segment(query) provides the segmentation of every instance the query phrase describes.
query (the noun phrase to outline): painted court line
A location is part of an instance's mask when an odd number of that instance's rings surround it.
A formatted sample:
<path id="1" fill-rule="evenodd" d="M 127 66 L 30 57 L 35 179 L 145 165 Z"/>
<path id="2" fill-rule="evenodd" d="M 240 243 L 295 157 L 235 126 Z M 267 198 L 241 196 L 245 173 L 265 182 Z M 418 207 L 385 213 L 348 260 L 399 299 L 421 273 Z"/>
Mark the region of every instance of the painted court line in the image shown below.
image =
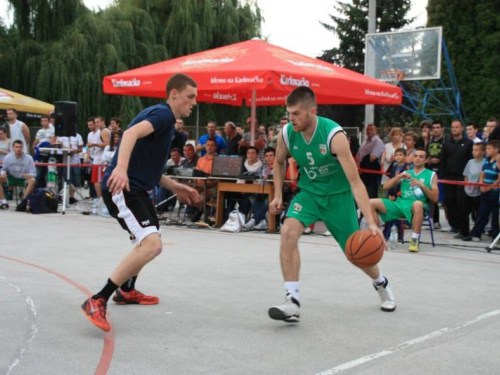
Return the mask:
<path id="1" fill-rule="evenodd" d="M 25 295 L 18 286 L 5 279 L 6 278 L 0 275 L 0 279 L 15 290 L 18 296 L 26 302 L 29 313 L 29 317 L 30 329 L 29 338 L 26 340 L 25 345 L 20 348 L 17 352 L 14 359 L 11 364 L 7 366 L 7 370 L 6 375 L 9 375 L 12 371 L 20 362 L 28 348 L 34 340 L 36 335 L 38 331 L 36 324 L 36 318 L 37 312 L 33 301 L 31 297 Z"/>
<path id="2" fill-rule="evenodd" d="M 473 324 L 477 323 L 495 316 L 500 315 L 500 310 L 495 310 L 481 315 L 469 321 L 457 325 L 453 327 L 446 327 L 415 339 L 410 340 L 391 348 L 374 353 L 337 366 L 333 368 L 317 374 L 318 375 L 330 375 L 339 373 L 367 363 L 373 360 L 393 354 L 401 350 L 406 349 L 414 345 L 442 336 L 446 334 L 466 327 Z"/>
<path id="3" fill-rule="evenodd" d="M 104 334 L 104 343 L 100 359 L 94 374 L 97 375 L 104 375 L 108 372 L 114 353 L 114 329 L 111 327 L 111 331 Z M 11 257 L 0 255 L 0 258 L 11 261 L 38 269 L 50 274 L 54 275 L 78 289 L 88 297 L 92 296 L 92 292 L 80 284 L 57 272 L 39 265 Z"/>

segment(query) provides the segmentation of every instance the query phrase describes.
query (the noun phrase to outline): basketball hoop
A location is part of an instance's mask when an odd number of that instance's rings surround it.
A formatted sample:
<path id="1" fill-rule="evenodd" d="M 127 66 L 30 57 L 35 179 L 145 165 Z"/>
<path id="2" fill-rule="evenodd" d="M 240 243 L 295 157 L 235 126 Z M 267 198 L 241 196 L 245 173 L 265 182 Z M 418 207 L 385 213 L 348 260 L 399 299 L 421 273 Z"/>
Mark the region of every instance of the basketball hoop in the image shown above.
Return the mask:
<path id="1" fill-rule="evenodd" d="M 393 69 L 386 69 L 388 70 L 383 70 L 379 73 L 381 73 L 381 79 L 386 82 L 396 85 L 402 80 L 404 79 L 405 75 L 405 74 L 403 70 Z"/>

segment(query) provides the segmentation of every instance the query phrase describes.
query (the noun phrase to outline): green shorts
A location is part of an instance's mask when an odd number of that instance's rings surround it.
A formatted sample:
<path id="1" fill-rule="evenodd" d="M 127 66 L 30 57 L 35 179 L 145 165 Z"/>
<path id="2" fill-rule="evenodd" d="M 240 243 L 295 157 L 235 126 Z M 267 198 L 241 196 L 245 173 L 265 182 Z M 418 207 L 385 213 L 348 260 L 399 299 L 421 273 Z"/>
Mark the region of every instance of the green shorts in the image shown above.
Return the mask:
<path id="1" fill-rule="evenodd" d="M 291 203 L 286 216 L 300 221 L 306 228 L 318 221 L 323 221 L 328 229 L 344 251 L 346 242 L 350 235 L 359 229 L 356 209 L 353 195 L 351 191 L 347 191 L 342 193 L 331 195 L 317 195 L 303 190 L 297 194 Z"/>
<path id="2" fill-rule="evenodd" d="M 384 222 L 388 222 L 394 220 L 405 218 L 411 224 L 413 216 L 412 207 L 415 201 L 411 200 L 398 199 L 395 201 L 383 198 L 382 201 L 386 209 L 386 214 L 379 213 Z M 424 202 L 424 216 L 427 211 L 427 206 Z"/>
<path id="3" fill-rule="evenodd" d="M 26 180 L 23 178 L 16 178 L 8 174 L 7 177 L 8 178 L 7 183 L 10 186 L 21 186 L 25 187 L 26 185 Z"/>

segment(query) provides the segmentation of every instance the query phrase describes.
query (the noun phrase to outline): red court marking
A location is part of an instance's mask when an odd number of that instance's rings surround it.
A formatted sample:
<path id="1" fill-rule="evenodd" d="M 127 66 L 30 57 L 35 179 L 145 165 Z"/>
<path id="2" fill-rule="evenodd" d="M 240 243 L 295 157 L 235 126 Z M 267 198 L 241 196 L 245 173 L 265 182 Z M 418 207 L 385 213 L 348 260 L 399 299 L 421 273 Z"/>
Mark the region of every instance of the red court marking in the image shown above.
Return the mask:
<path id="1" fill-rule="evenodd" d="M 100 360 L 96 369 L 95 375 L 105 375 L 109 369 L 112 359 L 114 351 L 114 330 L 111 324 L 111 330 L 104 335 L 104 344 Z M 70 284 L 79 290 L 88 297 L 94 295 L 89 290 L 80 284 L 57 272 L 41 266 L 32 263 L 17 259 L 1 255 L 0 254 L 0 258 L 16 262 L 21 264 L 30 266 L 51 274 L 56 276 Z"/>

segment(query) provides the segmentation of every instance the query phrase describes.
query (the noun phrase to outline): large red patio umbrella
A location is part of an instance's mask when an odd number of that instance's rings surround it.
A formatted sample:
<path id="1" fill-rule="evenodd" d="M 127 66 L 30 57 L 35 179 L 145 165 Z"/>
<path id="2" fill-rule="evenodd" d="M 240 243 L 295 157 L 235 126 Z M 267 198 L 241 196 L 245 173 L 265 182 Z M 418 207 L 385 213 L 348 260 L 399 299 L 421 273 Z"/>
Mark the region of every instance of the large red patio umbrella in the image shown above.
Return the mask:
<path id="1" fill-rule="evenodd" d="M 281 48 L 257 39 L 234 44 L 177 58 L 108 76 L 103 79 L 104 93 L 114 94 L 166 98 L 165 87 L 168 80 L 173 74 L 184 73 L 192 77 L 198 84 L 198 101 L 241 106 L 245 99 L 246 105 L 252 105 L 252 127 L 255 119 L 255 106 L 284 105 L 287 94 L 298 86 L 309 86 L 316 93 L 318 104 L 364 104 L 397 105 L 402 102 L 402 93 L 400 88 L 343 68 Z"/>

